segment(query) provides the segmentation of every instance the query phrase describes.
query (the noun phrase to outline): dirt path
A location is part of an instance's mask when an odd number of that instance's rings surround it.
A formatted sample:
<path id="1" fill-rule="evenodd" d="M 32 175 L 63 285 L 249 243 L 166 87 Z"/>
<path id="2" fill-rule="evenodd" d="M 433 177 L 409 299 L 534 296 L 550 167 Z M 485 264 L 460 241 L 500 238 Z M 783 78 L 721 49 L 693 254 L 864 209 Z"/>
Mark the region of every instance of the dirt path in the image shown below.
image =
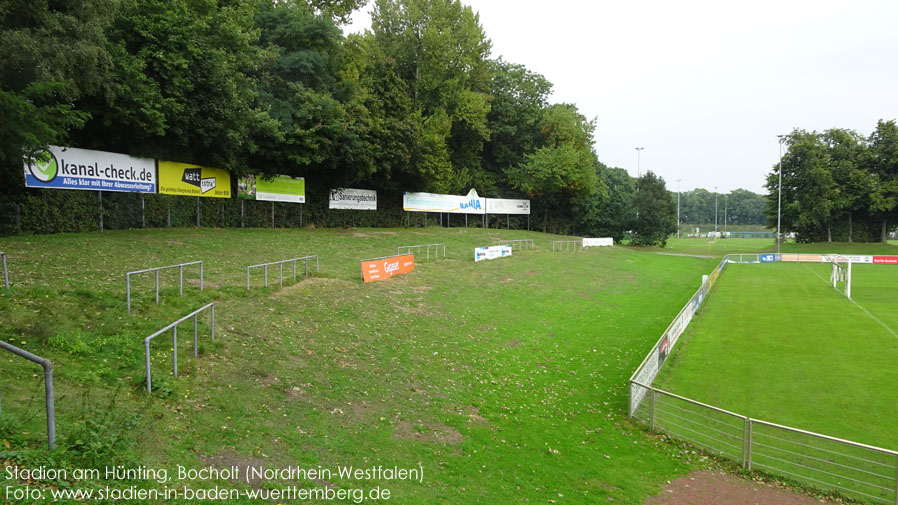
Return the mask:
<path id="1" fill-rule="evenodd" d="M 771 483 L 754 481 L 734 475 L 719 471 L 703 470 L 678 479 L 670 483 L 656 496 L 650 497 L 644 505 L 814 505 L 822 503 L 834 503 L 780 488 Z"/>
<path id="2" fill-rule="evenodd" d="M 701 255 L 689 254 L 673 253 L 655 252 L 655 254 L 672 256 L 689 257 L 705 259 L 711 259 L 715 256 Z"/>

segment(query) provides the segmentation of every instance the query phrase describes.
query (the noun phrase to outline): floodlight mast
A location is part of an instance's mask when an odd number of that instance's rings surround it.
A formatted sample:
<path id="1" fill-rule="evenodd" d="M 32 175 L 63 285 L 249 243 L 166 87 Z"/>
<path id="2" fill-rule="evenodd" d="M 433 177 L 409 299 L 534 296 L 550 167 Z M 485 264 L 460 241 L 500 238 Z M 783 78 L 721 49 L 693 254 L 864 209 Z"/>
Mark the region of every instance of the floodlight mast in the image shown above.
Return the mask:
<path id="1" fill-rule="evenodd" d="M 781 212 L 782 190 L 782 160 L 783 156 L 782 151 L 782 146 L 783 140 L 787 135 L 777 135 L 780 152 L 779 173 L 778 196 L 777 229 L 777 255 L 780 255 L 781 235 Z"/>

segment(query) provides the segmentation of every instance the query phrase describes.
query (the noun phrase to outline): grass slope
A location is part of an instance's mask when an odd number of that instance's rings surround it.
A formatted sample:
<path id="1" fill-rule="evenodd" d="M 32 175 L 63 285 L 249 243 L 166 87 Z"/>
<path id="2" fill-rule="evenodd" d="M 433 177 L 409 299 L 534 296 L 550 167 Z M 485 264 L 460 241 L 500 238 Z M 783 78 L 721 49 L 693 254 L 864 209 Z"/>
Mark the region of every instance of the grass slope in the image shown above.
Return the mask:
<path id="1" fill-rule="evenodd" d="M 732 264 L 727 267 L 707 302 L 692 323 L 656 383 L 664 389 L 741 414 L 820 433 L 893 449 L 898 448 L 898 435 L 893 428 L 894 406 L 898 400 L 898 380 L 892 370 L 898 357 L 898 337 L 828 285 L 830 266 L 822 264 L 781 263 L 760 265 Z M 894 329 L 898 329 L 898 318 L 894 311 L 898 269 L 891 265 L 854 265 L 852 294 L 858 303 Z"/>
<path id="2" fill-rule="evenodd" d="M 618 248 L 551 254 L 551 236 L 526 232 L 427 228 L 407 230 L 152 230 L 8 238 L 0 246 L 8 253 L 13 290 L 0 292 L 0 338 L 54 360 L 60 449 L 50 454 L 43 449 L 40 369 L 24 360 L 3 355 L 3 408 L 0 435 L 0 459 L 26 466 L 101 467 L 112 464 L 159 467 L 294 466 L 376 465 L 424 468 L 424 482 L 331 479 L 298 482 L 301 487 L 387 487 L 401 503 L 640 503 L 666 481 L 691 467 L 674 449 L 626 422 L 627 378 L 715 261 L 665 256 Z M 157 339 L 153 345 L 154 395 L 144 391 L 142 338 L 207 302 L 216 302 L 216 342 L 209 342 L 207 318 L 200 318 L 200 358 L 192 359 L 189 322 L 179 330 L 179 378 L 170 377 L 170 340 Z M 398 245 L 446 242 L 449 259 L 419 263 L 414 273 L 366 286 L 359 281 L 358 259 L 392 253 Z M 177 271 L 162 274 L 162 304 L 154 305 L 151 276 L 134 283 L 134 314 L 125 313 L 124 271 L 204 259 L 206 290 L 200 293 L 193 279 L 183 298 L 177 295 Z M 311 254 L 321 256 L 321 274 L 285 287 L 262 288 L 256 275 L 252 291 L 245 291 L 245 265 Z M 472 248 L 514 238 L 535 238 L 538 249 L 518 252 L 513 257 L 474 264 Z M 248 487 L 240 482 L 184 482 L 191 487 Z M 60 486 L 99 487 L 101 482 L 59 482 Z M 160 486 L 144 480 L 118 483 L 147 488 Z M 279 487 L 285 482 L 261 482 L 255 486 Z"/>

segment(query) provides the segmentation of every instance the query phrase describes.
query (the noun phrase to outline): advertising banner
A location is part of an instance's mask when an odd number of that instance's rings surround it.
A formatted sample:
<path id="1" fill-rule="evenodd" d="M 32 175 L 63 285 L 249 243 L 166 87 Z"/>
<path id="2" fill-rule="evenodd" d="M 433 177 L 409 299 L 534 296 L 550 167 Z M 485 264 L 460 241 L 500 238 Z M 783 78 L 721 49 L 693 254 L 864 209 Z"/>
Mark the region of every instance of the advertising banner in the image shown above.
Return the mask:
<path id="1" fill-rule="evenodd" d="M 486 201 L 486 213 L 491 214 L 513 214 L 530 215 L 530 200 L 500 199 L 488 198 Z"/>
<path id="2" fill-rule="evenodd" d="M 382 259 L 363 261 L 361 262 L 362 276 L 365 283 L 388 279 L 395 275 L 407 273 L 414 270 L 414 254 L 407 254 L 405 255 L 395 256 Z"/>
<path id="3" fill-rule="evenodd" d="M 876 264 L 898 264 L 898 256 L 872 256 L 872 262 Z"/>
<path id="4" fill-rule="evenodd" d="M 474 261 L 476 262 L 484 260 L 489 260 L 513 255 L 512 254 L 512 245 L 502 245 L 500 246 L 481 247 L 474 250 Z"/>
<path id="5" fill-rule="evenodd" d="M 159 161 L 159 193 L 184 196 L 212 197 L 221 198 L 231 198 L 231 189 L 230 174 L 226 170 L 195 165 L 168 161 Z"/>
<path id="6" fill-rule="evenodd" d="M 847 259 L 853 263 L 865 263 L 870 264 L 874 263 L 874 256 L 868 255 L 852 255 L 832 254 L 830 255 L 825 255 L 822 257 L 822 261 L 827 262 L 833 261 L 837 258 L 841 258 L 842 260 Z"/>
<path id="7" fill-rule="evenodd" d="M 771 262 L 775 262 L 776 258 L 776 255 L 772 253 L 768 254 L 761 254 L 760 257 L 760 262 L 763 263 Z"/>
<path id="8" fill-rule="evenodd" d="M 243 178 L 238 179 L 238 198 L 251 200 L 296 203 L 305 203 L 305 185 L 304 178 L 296 178 L 278 175 L 271 177 L 266 177 L 254 175 L 250 175 Z"/>
<path id="9" fill-rule="evenodd" d="M 330 189 L 329 204 L 329 209 L 369 210 L 377 210 L 377 192 L 372 190 L 345 188 Z"/>
<path id="10" fill-rule="evenodd" d="M 470 214 L 486 214 L 486 199 L 479 197 L 474 189 L 471 189 L 466 196 L 449 195 L 425 193 L 413 193 L 405 192 L 403 195 L 403 210 L 413 212 L 436 212 Z"/>
<path id="11" fill-rule="evenodd" d="M 126 192 L 156 193 L 157 187 L 155 159 L 137 158 L 122 154 L 84 149 L 49 146 L 48 150 L 41 152 L 31 164 L 24 163 L 25 187 Z"/>
<path id="12" fill-rule="evenodd" d="M 613 238 L 583 238 L 582 247 L 611 246 L 613 246 Z"/>

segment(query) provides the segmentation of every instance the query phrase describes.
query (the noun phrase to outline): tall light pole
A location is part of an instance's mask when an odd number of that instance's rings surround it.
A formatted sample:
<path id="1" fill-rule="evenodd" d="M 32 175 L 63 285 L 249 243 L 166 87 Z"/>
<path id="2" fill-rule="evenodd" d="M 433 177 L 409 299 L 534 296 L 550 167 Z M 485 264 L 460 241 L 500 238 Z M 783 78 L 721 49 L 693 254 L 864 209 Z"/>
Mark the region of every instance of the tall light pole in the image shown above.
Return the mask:
<path id="1" fill-rule="evenodd" d="M 725 195 L 725 206 L 724 225 L 724 231 L 726 231 L 727 225 L 727 217 L 728 199 L 728 195 Z"/>
<path id="2" fill-rule="evenodd" d="M 637 155 L 637 179 L 640 177 L 640 154 L 644 147 L 636 147 Z M 636 211 L 636 216 L 638 220 L 639 215 L 638 200 L 637 202 Z M 637 180 L 636 192 L 637 192 L 638 195 L 638 180 Z"/>
<path id="3" fill-rule="evenodd" d="M 777 230 L 777 255 L 780 255 L 781 233 L 781 212 L 782 190 L 782 145 L 785 135 L 777 135 L 780 152 L 779 171 L 778 198 Z"/>
<path id="4" fill-rule="evenodd" d="M 715 232 L 717 232 L 718 228 L 718 197 L 717 188 L 716 186 L 714 187 L 715 191 Z"/>
<path id="5" fill-rule="evenodd" d="M 677 234 L 677 238 L 680 238 L 680 185 L 681 179 L 677 179 Z"/>

